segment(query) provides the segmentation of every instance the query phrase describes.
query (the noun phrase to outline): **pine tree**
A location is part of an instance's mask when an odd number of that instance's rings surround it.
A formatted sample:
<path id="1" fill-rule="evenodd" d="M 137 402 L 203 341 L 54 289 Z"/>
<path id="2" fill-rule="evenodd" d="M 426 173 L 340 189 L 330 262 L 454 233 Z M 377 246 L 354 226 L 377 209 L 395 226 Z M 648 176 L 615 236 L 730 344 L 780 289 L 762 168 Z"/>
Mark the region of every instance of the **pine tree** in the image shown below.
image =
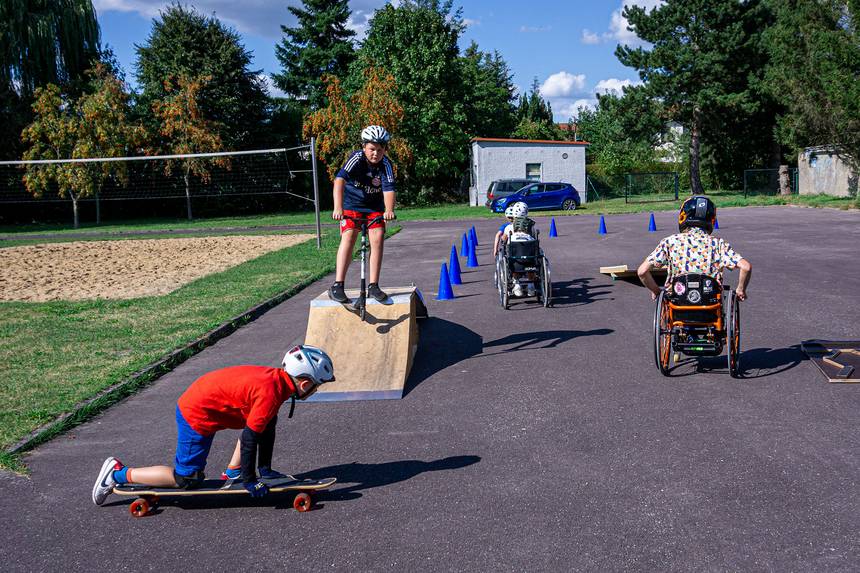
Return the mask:
<path id="1" fill-rule="evenodd" d="M 275 50 L 283 71 L 272 76 L 276 86 L 294 98 L 306 100 L 311 109 L 318 109 L 325 102 L 325 86 L 321 77 L 326 74 L 343 77 L 356 56 L 351 40 L 355 33 L 346 27 L 350 14 L 347 0 L 301 0 L 305 9 L 289 6 L 288 10 L 299 20 L 296 28 L 280 27 L 285 36 Z"/>

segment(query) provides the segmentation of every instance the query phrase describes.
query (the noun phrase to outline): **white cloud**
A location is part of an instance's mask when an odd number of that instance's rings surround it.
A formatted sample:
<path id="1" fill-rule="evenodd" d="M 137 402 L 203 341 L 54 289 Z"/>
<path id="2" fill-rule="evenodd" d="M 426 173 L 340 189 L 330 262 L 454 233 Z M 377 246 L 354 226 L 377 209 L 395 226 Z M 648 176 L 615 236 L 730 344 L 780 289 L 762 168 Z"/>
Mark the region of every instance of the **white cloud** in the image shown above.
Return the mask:
<path id="1" fill-rule="evenodd" d="M 576 119 L 581 107 L 593 109 L 597 106 L 597 100 L 593 98 L 582 98 L 562 105 L 556 111 L 554 108 L 554 113 L 555 119 L 559 122 L 564 122 L 571 118 Z"/>
<path id="2" fill-rule="evenodd" d="M 481 25 L 481 21 L 477 19 L 464 18 L 463 20 L 463 24 L 467 27 L 479 26 Z"/>
<path id="3" fill-rule="evenodd" d="M 275 39 L 283 37 L 280 25 L 293 26 L 297 23 L 295 17 L 287 10 L 287 6 L 301 6 L 301 0 L 283 0 L 279 1 L 265 0 L 181 0 L 183 4 L 194 7 L 198 12 L 208 15 L 213 14 L 226 24 L 236 28 L 241 33 Z M 133 12 L 147 18 L 153 18 L 170 5 L 170 0 L 92 0 L 97 12 Z M 352 12 L 348 27 L 354 30 L 362 37 L 366 31 L 367 21 L 374 11 L 386 4 L 386 0 L 351 0 L 349 4 Z M 390 2 L 396 5 L 395 1 Z"/>
<path id="4" fill-rule="evenodd" d="M 533 33 L 548 32 L 552 30 L 552 26 L 530 26 L 522 25 L 519 31 L 523 33 Z"/>
<path id="5" fill-rule="evenodd" d="M 600 81 L 596 84 L 594 92 L 601 94 L 615 93 L 620 96 L 623 91 L 623 87 L 627 87 L 641 84 L 641 82 L 627 79 L 608 78 Z"/>
<path id="6" fill-rule="evenodd" d="M 582 32 L 581 43 L 589 45 L 599 44 L 601 40 L 599 35 L 587 29 L 583 29 Z"/>
<path id="7" fill-rule="evenodd" d="M 264 73 L 260 73 L 257 77 L 263 82 L 269 95 L 273 97 L 287 97 L 286 94 L 275 85 L 270 75 Z"/>
<path id="8" fill-rule="evenodd" d="M 665 0 L 624 0 L 620 8 L 612 12 L 609 27 L 609 32 L 604 34 L 604 38 L 613 40 L 619 43 L 631 45 L 642 44 L 643 42 L 636 34 L 628 29 L 629 23 L 622 13 L 624 8 L 630 6 L 640 6 L 648 11 L 663 4 Z"/>
<path id="9" fill-rule="evenodd" d="M 540 88 L 540 94 L 545 98 L 560 98 L 571 97 L 584 89 L 585 83 L 585 74 L 574 75 L 565 71 L 561 71 L 553 74 L 546 79 Z"/>

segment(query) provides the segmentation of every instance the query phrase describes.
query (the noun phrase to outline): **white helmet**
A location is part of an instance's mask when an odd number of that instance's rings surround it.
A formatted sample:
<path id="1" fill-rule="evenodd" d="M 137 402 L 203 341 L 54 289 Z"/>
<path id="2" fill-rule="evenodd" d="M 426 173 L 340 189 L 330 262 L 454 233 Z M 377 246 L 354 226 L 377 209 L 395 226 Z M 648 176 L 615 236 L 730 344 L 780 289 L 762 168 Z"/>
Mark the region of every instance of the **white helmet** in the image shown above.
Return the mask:
<path id="1" fill-rule="evenodd" d="M 504 214 L 506 218 L 514 218 L 514 213 L 513 215 L 514 205 L 518 204 L 516 203 L 515 203 L 510 205 L 505 209 Z"/>
<path id="2" fill-rule="evenodd" d="M 529 211 L 527 203 L 521 202 L 515 202 L 511 207 L 512 216 L 515 218 L 526 217 Z"/>
<path id="3" fill-rule="evenodd" d="M 362 143 L 376 143 L 387 144 L 390 140 L 391 136 L 384 127 L 376 125 L 371 125 L 364 128 L 361 133 L 361 137 Z"/>
<path id="4" fill-rule="evenodd" d="M 331 359 L 322 349 L 307 345 L 300 345 L 293 348 L 286 353 L 282 362 L 282 366 L 292 378 L 308 378 L 316 385 L 334 381 L 333 365 Z"/>

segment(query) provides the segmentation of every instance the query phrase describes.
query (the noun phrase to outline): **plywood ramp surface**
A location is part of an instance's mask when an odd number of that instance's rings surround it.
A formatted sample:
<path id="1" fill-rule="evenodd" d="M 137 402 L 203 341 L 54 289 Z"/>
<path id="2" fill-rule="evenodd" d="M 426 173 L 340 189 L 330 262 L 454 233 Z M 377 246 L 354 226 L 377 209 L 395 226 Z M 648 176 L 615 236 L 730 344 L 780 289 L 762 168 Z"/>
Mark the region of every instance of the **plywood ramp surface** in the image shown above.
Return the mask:
<path id="1" fill-rule="evenodd" d="M 418 347 L 419 328 L 418 319 L 427 315 L 419 290 L 414 287 L 387 288 L 390 304 L 382 304 L 372 299 L 368 299 L 365 322 L 359 318 L 358 311 L 329 299 L 327 291 L 311 301 L 305 343 L 323 348 L 333 359 L 336 382 L 324 385 L 309 401 L 367 400 L 372 399 L 400 399 Z M 347 290 L 347 296 L 354 300 L 359 296 L 357 291 Z"/>

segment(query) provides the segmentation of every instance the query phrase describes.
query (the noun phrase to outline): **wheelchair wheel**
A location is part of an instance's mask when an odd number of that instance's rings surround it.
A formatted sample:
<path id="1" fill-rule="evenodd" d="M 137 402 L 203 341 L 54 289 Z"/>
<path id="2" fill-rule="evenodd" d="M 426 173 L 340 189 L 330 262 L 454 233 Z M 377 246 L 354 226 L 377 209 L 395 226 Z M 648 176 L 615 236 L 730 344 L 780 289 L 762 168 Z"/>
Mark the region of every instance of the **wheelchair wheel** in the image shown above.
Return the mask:
<path id="1" fill-rule="evenodd" d="M 728 354 L 727 358 L 730 374 L 733 378 L 740 378 L 740 314 L 739 310 L 740 302 L 735 292 L 732 290 L 729 305 L 729 310 L 727 324 L 727 338 Z"/>
<path id="2" fill-rule="evenodd" d="M 547 308 L 551 306 L 552 302 L 552 286 L 549 261 L 545 257 L 541 257 L 541 285 L 540 296 L 544 307 Z"/>
<path id="3" fill-rule="evenodd" d="M 670 327 L 670 317 L 669 308 L 665 298 L 665 292 L 661 290 L 661 292 L 656 302 L 653 325 L 654 333 L 654 352 L 655 362 L 661 373 L 665 376 L 669 376 L 669 370 L 671 358 L 671 343 L 672 337 Z"/>
<path id="4" fill-rule="evenodd" d="M 509 288 L 510 278 L 508 266 L 504 258 L 500 258 L 499 262 L 498 277 L 498 292 L 501 306 L 506 310 L 509 308 Z"/>

